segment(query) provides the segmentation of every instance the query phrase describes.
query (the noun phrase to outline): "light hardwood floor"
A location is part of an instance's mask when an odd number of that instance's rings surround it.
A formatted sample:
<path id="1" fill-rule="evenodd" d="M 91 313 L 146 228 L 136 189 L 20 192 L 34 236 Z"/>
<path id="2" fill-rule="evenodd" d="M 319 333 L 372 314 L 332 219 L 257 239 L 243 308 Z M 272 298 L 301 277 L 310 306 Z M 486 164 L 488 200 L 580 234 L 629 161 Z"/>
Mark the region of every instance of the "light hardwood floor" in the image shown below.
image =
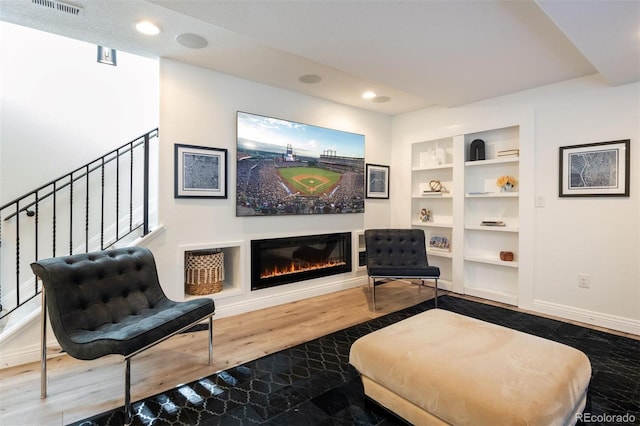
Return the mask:
<path id="1" fill-rule="evenodd" d="M 188 382 L 324 335 L 415 304 L 433 297 L 433 290 L 429 288 L 418 290 L 416 286 L 400 282 L 391 282 L 377 289 L 377 312 L 369 310 L 370 296 L 365 286 L 235 316 L 214 320 L 214 365 L 207 365 L 207 332 L 186 333 L 176 336 L 133 358 L 131 364 L 132 402 Z M 48 398 L 40 400 L 40 366 L 37 362 L 0 371 L 0 425 L 61 425 L 79 420 L 123 405 L 124 364 L 120 356 L 111 356 L 92 361 L 82 361 L 63 355 L 48 360 Z"/>

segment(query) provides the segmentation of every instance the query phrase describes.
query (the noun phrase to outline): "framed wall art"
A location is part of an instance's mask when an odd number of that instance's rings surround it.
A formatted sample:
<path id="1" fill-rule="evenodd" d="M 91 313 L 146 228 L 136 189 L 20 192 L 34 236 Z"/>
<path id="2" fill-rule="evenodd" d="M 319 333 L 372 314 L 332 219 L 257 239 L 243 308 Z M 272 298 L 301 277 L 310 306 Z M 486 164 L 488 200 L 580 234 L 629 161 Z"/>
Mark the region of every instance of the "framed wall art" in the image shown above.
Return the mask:
<path id="1" fill-rule="evenodd" d="M 389 166 L 366 163 L 366 198 L 389 199 Z"/>
<path id="2" fill-rule="evenodd" d="M 227 198 L 227 150 L 225 149 L 179 144 L 175 144 L 174 198 Z"/>
<path id="3" fill-rule="evenodd" d="M 629 197 L 630 167 L 630 139 L 559 147 L 559 197 L 587 197 L 591 196 L 606 197 Z"/>

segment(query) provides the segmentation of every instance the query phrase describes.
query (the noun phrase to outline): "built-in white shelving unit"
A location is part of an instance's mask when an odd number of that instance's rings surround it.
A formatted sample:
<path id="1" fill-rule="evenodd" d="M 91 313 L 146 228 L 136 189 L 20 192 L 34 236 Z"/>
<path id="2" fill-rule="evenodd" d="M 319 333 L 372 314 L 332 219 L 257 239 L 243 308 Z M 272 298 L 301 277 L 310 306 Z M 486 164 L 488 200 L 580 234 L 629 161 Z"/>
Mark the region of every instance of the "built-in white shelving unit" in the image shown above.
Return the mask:
<path id="1" fill-rule="evenodd" d="M 511 191 L 503 192 L 496 182 L 500 176 L 512 176 L 519 182 L 519 155 L 499 157 L 499 152 L 507 150 L 519 150 L 519 126 L 513 126 L 464 135 L 465 154 L 464 171 L 465 189 L 464 212 L 464 283 L 465 293 L 517 305 L 519 288 L 518 258 L 519 248 L 519 198 L 518 183 Z M 469 149 L 472 142 L 477 139 L 483 140 L 485 145 L 485 160 L 469 161 Z M 514 261 L 500 261 L 500 251 L 509 251 L 514 253 Z M 483 221 L 500 221 L 505 226 L 482 226 Z"/>
<path id="2" fill-rule="evenodd" d="M 427 251 L 429 263 L 440 268 L 441 272 L 440 284 L 443 288 L 450 289 L 453 281 L 453 252 L 454 248 L 452 244 L 453 232 L 453 203 L 455 191 L 454 184 L 454 141 L 453 136 L 441 139 L 419 142 L 412 145 L 412 201 L 411 206 L 412 226 L 424 229 L 427 242 Z M 436 186 L 435 181 L 439 181 L 442 188 L 440 192 L 432 191 Z M 433 247 L 429 241 L 433 241 L 444 247 Z M 434 182 L 433 188 L 430 182 Z"/>
<path id="3" fill-rule="evenodd" d="M 413 143 L 411 150 L 412 161 L 411 176 L 411 226 L 424 229 L 427 239 L 427 250 L 430 263 L 440 267 L 443 287 L 455 291 L 502 302 L 517 305 L 521 289 L 523 270 L 530 271 L 529 259 L 524 259 L 520 256 L 523 246 L 521 235 L 522 208 L 523 202 L 520 183 L 521 175 L 521 148 L 522 130 L 520 124 L 513 124 L 441 138 Z M 485 159 L 470 161 L 470 144 L 477 139 L 484 140 Z M 509 191 L 502 191 L 496 181 L 501 176 L 511 176 L 519 182 Z M 430 239 L 441 237 L 448 238 L 450 244 L 447 251 L 430 249 Z M 427 192 L 430 188 L 429 181 L 439 180 L 445 190 L 442 194 Z M 513 261 L 501 260 L 499 252 L 513 252 Z M 532 214 L 524 214 L 528 233 Z M 423 220 L 424 214 L 425 209 L 429 213 L 428 220 Z M 495 222 L 500 226 L 488 226 L 487 223 Z M 504 156 L 504 151 L 512 151 L 512 155 Z M 530 189 L 530 182 L 526 182 L 525 187 Z M 527 179 L 533 178 L 527 173 Z"/>

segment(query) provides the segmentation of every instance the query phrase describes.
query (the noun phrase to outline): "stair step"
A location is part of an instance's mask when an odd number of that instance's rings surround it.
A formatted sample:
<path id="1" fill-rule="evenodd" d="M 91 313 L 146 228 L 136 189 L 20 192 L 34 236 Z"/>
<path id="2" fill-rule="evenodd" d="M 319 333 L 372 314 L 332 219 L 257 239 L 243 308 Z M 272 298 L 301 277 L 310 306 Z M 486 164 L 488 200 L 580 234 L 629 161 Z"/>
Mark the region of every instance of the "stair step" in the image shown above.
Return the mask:
<path id="1" fill-rule="evenodd" d="M 40 315 L 41 307 L 41 298 L 37 297 L 27 302 L 19 308 L 1 320 L 0 321 L 0 344 L 14 334 L 20 331 L 24 325 L 32 321 Z"/>

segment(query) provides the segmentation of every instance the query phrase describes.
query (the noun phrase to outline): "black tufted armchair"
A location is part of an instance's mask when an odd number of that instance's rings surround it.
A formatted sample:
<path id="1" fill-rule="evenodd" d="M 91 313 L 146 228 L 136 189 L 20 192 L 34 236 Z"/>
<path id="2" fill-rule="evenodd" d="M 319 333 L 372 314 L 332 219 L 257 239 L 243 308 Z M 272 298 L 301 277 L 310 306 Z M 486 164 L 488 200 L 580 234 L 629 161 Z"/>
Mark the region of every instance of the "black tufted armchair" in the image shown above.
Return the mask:
<path id="1" fill-rule="evenodd" d="M 376 285 L 382 284 L 390 279 L 413 279 L 420 280 L 420 289 L 424 284 L 424 279 L 433 279 L 435 283 L 435 303 L 437 308 L 438 280 L 440 276 L 440 271 L 438 267 L 429 265 L 427 257 L 424 231 L 419 229 L 370 229 L 365 231 L 365 240 L 367 259 L 367 273 L 369 277 L 369 285 L 373 290 L 372 302 L 373 310 L 376 310 L 375 291 Z M 376 279 L 385 279 L 381 282 L 377 282 Z"/>
<path id="2" fill-rule="evenodd" d="M 130 358 L 146 349 L 206 319 L 209 323 L 209 364 L 212 364 L 212 318 L 215 309 L 213 299 L 203 298 L 182 302 L 173 301 L 167 298 L 160 285 L 153 255 L 147 248 L 130 247 L 99 252 L 44 259 L 31 264 L 32 271 L 43 281 L 41 397 L 46 398 L 46 321 L 48 312 L 52 329 L 62 349 L 75 359 L 90 360 L 110 354 L 121 354 L 125 360 L 125 424 L 130 423 Z"/>

